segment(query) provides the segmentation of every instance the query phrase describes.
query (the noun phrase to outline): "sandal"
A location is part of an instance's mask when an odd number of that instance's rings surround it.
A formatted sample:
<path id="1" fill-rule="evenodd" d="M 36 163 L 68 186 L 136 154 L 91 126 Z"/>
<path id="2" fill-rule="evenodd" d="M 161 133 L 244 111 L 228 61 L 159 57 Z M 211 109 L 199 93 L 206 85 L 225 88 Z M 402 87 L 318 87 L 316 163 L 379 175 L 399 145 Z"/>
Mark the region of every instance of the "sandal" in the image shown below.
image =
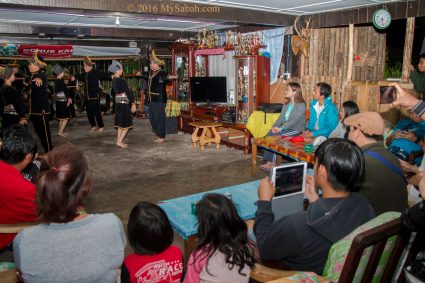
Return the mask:
<path id="1" fill-rule="evenodd" d="M 274 166 L 276 166 L 276 163 L 272 162 L 268 162 L 266 163 L 261 165 L 260 168 L 262 170 L 267 172 L 271 172 L 270 171 Z"/>

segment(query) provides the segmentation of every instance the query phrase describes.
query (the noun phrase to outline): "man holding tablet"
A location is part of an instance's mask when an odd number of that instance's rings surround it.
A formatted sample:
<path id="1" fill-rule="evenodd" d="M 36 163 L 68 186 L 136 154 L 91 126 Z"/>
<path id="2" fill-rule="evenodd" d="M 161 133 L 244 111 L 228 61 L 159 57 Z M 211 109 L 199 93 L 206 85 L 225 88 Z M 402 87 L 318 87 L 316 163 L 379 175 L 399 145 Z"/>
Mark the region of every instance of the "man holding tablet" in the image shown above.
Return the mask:
<path id="1" fill-rule="evenodd" d="M 261 258 L 265 260 L 274 260 L 281 261 L 284 266 L 297 270 L 313 271 L 322 274 L 329 250 L 332 244 L 336 242 L 351 232 L 356 228 L 374 217 L 374 212 L 366 198 L 357 193 L 352 193 L 355 184 L 361 177 L 364 171 L 364 160 L 361 150 L 353 143 L 347 140 L 332 138 L 322 143 L 316 151 L 316 156 L 314 170 L 314 177 L 309 175 L 306 178 L 306 195 L 310 202 L 308 209 L 276 220 L 273 211 L 280 208 L 272 208 L 272 203 L 276 190 L 274 185 L 267 176 L 260 182 L 258 190 L 259 198 L 254 227 L 257 245 Z M 323 196 L 319 197 L 316 189 L 321 188 Z"/>

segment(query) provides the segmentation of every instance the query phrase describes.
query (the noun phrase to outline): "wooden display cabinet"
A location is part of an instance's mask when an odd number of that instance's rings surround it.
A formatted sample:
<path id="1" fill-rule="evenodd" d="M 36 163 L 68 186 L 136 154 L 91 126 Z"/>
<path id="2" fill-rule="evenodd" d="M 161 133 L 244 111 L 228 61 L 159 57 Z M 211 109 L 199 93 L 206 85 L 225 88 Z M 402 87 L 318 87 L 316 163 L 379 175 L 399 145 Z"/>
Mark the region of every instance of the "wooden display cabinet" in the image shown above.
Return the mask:
<path id="1" fill-rule="evenodd" d="M 245 124 L 252 113 L 260 103 L 270 103 L 270 59 L 263 56 L 253 55 L 243 55 L 241 56 L 235 56 L 236 86 L 235 84 L 236 94 L 236 122 Z"/>

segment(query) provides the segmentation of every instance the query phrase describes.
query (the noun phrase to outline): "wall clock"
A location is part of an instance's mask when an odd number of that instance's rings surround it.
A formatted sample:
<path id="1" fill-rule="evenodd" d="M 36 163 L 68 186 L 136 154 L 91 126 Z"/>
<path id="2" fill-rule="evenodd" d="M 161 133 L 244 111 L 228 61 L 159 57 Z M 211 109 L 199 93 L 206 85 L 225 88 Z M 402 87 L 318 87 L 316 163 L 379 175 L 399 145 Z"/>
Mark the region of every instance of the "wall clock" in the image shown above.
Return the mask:
<path id="1" fill-rule="evenodd" d="M 388 28 L 391 23 L 392 18 L 391 13 L 386 9 L 382 8 L 375 11 L 375 12 L 372 17 L 372 21 L 374 26 L 378 29 L 382 29 L 381 30 Z"/>

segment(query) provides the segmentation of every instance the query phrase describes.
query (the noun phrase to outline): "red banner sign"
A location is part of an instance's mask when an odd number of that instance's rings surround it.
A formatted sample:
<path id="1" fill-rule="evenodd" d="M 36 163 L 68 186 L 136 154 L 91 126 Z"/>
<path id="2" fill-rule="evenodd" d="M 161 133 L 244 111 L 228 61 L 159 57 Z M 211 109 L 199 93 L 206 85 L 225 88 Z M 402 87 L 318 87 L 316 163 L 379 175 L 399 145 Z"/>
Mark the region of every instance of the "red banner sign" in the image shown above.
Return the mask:
<path id="1" fill-rule="evenodd" d="M 221 48 L 216 48 L 218 49 L 206 49 L 196 50 L 195 53 L 195 57 L 199 55 L 220 55 L 225 53 L 225 49 Z"/>
<path id="2" fill-rule="evenodd" d="M 71 45 L 19 45 L 18 50 L 18 54 L 22 56 L 32 56 L 35 50 L 38 50 L 38 55 L 46 58 L 69 57 L 72 55 L 73 51 L 73 46 Z"/>

